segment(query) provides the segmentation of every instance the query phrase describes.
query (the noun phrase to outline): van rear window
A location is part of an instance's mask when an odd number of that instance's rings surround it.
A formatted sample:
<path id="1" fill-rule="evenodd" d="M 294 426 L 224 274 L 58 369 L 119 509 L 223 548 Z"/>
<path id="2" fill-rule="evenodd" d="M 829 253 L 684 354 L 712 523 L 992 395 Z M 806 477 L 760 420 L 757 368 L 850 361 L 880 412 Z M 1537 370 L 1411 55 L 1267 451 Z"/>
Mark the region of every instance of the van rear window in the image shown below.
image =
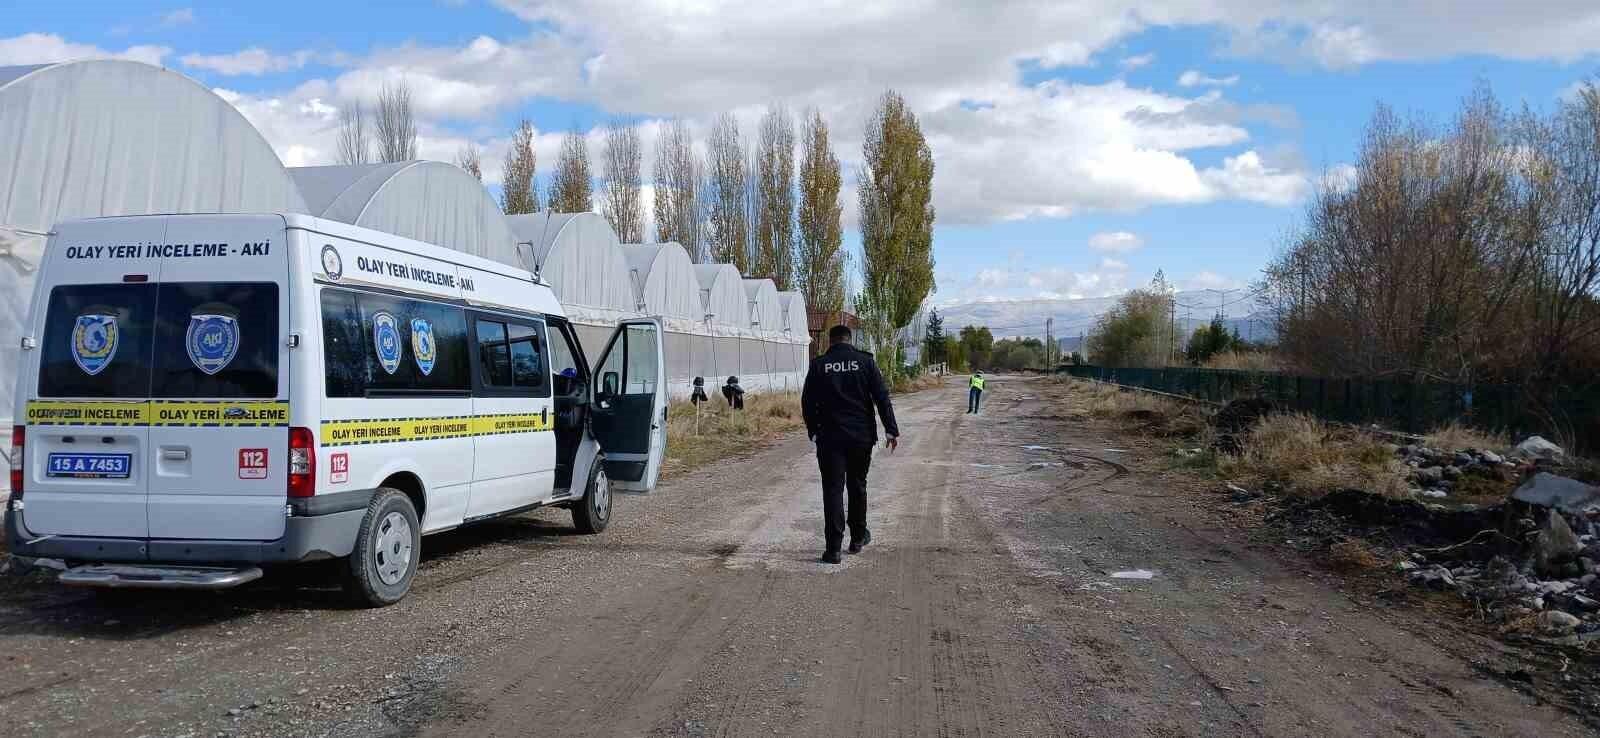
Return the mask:
<path id="1" fill-rule="evenodd" d="M 151 397 L 165 398 L 272 398 L 277 396 L 280 342 L 278 286 L 274 283 L 163 283 L 158 287 Z"/>
<path id="2" fill-rule="evenodd" d="M 147 398 L 150 388 L 153 316 L 155 312 L 156 284 L 105 284 L 58 286 L 51 291 L 40 349 L 39 393 L 40 397 L 122 398 Z"/>
<path id="3" fill-rule="evenodd" d="M 53 290 L 47 309 L 40 368 L 39 393 L 42 397 L 122 398 L 266 398 L 277 397 L 279 342 L 278 286 L 273 283 L 168 283 L 160 284 L 116 284 L 60 286 Z"/>

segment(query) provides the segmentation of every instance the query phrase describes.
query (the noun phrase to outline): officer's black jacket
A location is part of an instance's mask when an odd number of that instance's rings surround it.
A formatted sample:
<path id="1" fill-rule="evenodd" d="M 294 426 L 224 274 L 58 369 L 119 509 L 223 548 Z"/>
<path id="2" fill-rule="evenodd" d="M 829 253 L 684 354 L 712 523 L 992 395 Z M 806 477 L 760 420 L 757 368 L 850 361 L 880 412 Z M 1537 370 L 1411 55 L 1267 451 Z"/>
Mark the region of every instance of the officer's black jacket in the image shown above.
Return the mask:
<path id="1" fill-rule="evenodd" d="M 878 439 L 874 412 L 875 408 L 889 437 L 897 437 L 899 433 L 887 387 L 871 353 L 861 351 L 846 343 L 832 345 L 827 352 L 811 361 L 802 394 L 803 415 L 809 434 L 820 443 L 860 445 L 874 445 Z"/>

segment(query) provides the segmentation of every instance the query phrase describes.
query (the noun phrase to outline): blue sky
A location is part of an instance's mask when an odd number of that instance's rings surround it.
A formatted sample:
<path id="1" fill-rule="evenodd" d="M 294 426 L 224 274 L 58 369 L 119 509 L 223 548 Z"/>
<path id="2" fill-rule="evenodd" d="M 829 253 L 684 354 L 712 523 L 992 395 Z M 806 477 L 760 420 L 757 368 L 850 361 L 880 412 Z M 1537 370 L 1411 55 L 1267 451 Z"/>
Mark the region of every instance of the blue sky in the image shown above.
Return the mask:
<path id="1" fill-rule="evenodd" d="M 162 64 L 218 90 L 254 122 L 289 165 L 330 163 L 338 109 L 373 96 L 382 82 L 403 78 L 417 88 L 422 116 L 422 156 L 447 160 L 468 143 L 483 149 L 491 181 L 511 127 L 525 116 L 540 130 L 541 161 L 547 169 L 560 135 L 573 127 L 587 131 L 616 116 L 642 122 L 651 148 L 655 121 L 682 116 L 702 136 L 714 115 L 732 110 L 751 137 L 764 106 L 816 107 L 833 126 L 838 155 L 851 168 L 858 161 L 862 123 L 877 94 L 893 86 L 917 109 L 935 151 L 939 301 L 1104 296 L 1143 283 L 1159 268 L 1183 287 L 1236 287 L 1250 282 L 1294 224 L 1312 187 L 1350 162 L 1367 118 L 1379 102 L 1443 122 L 1475 84 L 1486 81 L 1507 104 L 1547 108 L 1575 83 L 1600 71 L 1600 3 L 1551 0 L 1534 15 L 1508 3 L 1317 3 L 1282 0 L 1015 2 L 989 4 L 907 0 L 863 4 L 832 0 L 797 7 L 716 0 L 690 4 L 661 0 L 414 0 L 371 10 L 342 3 L 285 0 L 271 3 L 151 4 L 124 2 L 19 3 L 0 22 L 0 65 L 92 56 L 122 56 Z"/>

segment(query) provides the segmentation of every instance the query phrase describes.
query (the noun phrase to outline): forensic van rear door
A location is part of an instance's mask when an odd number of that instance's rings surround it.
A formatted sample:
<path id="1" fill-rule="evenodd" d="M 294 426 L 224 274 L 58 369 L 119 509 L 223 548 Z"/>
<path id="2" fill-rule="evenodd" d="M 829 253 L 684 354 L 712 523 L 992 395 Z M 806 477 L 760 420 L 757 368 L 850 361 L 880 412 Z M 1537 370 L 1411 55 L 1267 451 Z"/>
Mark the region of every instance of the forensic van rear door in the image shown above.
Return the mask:
<path id="1" fill-rule="evenodd" d="M 159 261 L 145 258 L 147 245 L 164 243 L 165 218 L 150 217 L 65 223 L 52 238 L 40 275 L 40 297 L 26 334 L 35 340 L 22 355 L 19 392 L 24 398 L 25 450 L 22 466 L 28 531 L 43 536 L 86 536 L 142 539 L 147 537 L 148 441 L 148 396 L 152 359 Z"/>
<path id="2" fill-rule="evenodd" d="M 278 216 L 183 216 L 170 218 L 164 243 L 184 247 L 163 258 L 154 304 L 147 467 L 149 536 L 154 539 L 272 540 L 283 536 L 287 493 L 289 258 L 284 220 Z"/>

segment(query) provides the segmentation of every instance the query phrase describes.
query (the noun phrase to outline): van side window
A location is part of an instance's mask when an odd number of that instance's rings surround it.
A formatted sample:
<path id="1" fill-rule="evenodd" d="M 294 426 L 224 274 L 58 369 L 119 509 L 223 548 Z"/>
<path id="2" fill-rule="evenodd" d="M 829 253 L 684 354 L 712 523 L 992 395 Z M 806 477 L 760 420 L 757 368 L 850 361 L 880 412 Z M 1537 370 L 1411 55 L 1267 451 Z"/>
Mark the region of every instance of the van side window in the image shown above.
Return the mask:
<path id="1" fill-rule="evenodd" d="M 506 327 L 505 323 L 478 320 L 476 324 L 479 353 L 480 376 L 484 386 L 512 388 L 510 356 Z"/>
<path id="2" fill-rule="evenodd" d="M 553 390 L 557 395 L 565 396 L 573 394 L 579 389 L 581 376 L 576 355 L 576 351 L 567 332 L 556 326 L 548 326 L 549 340 L 549 363 L 551 367 Z"/>
<path id="3" fill-rule="evenodd" d="M 465 393 L 471 389 L 465 312 L 459 307 L 419 300 L 324 287 L 321 298 L 327 397 L 363 397 L 371 393 L 426 396 L 431 393 Z M 378 320 L 391 327 L 398 339 L 398 349 L 387 363 L 379 356 L 373 339 Z"/>
<path id="4" fill-rule="evenodd" d="M 550 397 L 543 327 L 542 323 L 532 322 L 501 321 L 478 316 L 475 320 L 479 381 L 488 394 L 536 397 Z"/>
<path id="5" fill-rule="evenodd" d="M 39 391 L 40 397 L 148 398 L 150 390 L 156 284 L 104 284 L 61 286 L 52 289 L 40 348 Z"/>

